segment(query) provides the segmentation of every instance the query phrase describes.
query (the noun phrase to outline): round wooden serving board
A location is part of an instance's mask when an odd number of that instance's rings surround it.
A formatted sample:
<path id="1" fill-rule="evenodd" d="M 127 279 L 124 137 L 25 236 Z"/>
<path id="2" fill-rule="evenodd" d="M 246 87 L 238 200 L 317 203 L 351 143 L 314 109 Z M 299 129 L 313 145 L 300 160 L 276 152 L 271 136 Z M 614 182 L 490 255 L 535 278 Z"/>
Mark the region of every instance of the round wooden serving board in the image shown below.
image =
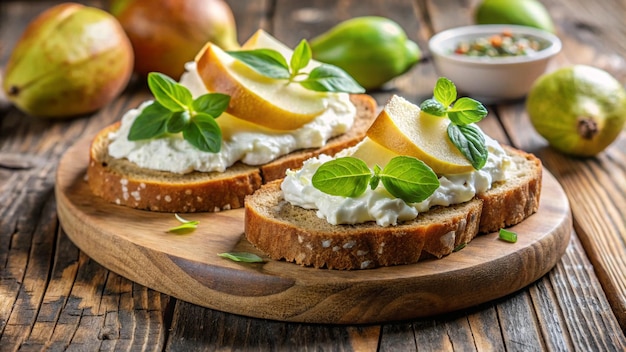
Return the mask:
<path id="1" fill-rule="evenodd" d="M 136 210 L 108 203 L 92 195 L 85 179 L 90 139 L 85 138 L 69 149 L 60 162 L 55 187 L 59 217 L 66 234 L 81 250 L 105 267 L 131 280 L 182 300 L 213 309 L 254 317 L 296 322 L 351 324 L 402 320 L 449 312 L 486 302 L 504 296 L 522 288 L 546 274 L 558 261 L 567 247 L 572 229 L 572 220 L 568 201 L 561 187 L 552 175 L 544 170 L 541 206 L 537 213 L 511 229 L 518 233 L 518 242 L 510 243 L 498 239 L 497 233 L 479 236 L 461 250 L 441 259 L 426 260 L 416 264 L 366 270 L 342 271 L 309 268 L 286 262 L 269 260 L 262 263 L 240 263 L 219 257 L 217 253 L 237 251 L 260 253 L 244 238 L 243 209 L 212 213 L 182 214 L 187 219 L 201 221 L 198 229 L 186 235 L 167 233 L 169 228 L 179 225 L 173 214 Z"/>

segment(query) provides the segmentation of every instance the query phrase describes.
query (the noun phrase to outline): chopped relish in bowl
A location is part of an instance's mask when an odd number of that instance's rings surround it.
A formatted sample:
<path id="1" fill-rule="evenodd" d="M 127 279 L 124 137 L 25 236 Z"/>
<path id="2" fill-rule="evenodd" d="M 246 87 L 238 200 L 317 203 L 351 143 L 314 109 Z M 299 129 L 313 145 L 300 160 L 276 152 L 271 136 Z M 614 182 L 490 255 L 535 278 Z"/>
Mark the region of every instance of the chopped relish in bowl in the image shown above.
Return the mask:
<path id="1" fill-rule="evenodd" d="M 455 54 L 470 56 L 504 57 L 530 55 L 544 48 L 541 42 L 535 38 L 531 36 L 514 34 L 509 31 L 504 31 L 499 34 L 475 38 L 469 41 L 463 41 L 458 43 L 454 51 Z"/>

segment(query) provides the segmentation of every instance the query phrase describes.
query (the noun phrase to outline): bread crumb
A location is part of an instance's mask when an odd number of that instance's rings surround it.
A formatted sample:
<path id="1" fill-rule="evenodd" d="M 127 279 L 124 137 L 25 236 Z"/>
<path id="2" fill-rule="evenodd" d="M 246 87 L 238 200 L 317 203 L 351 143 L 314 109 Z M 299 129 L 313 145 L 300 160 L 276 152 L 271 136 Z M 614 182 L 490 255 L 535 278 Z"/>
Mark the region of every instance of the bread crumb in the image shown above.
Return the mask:
<path id="1" fill-rule="evenodd" d="M 160 200 L 161 199 L 161 195 L 159 193 L 156 197 L 156 200 Z"/>
<path id="2" fill-rule="evenodd" d="M 340 247 L 338 246 L 335 246 L 331 249 L 335 252 L 340 250 Z"/>
<path id="3" fill-rule="evenodd" d="M 303 235 L 298 235 L 298 242 L 302 244 L 304 241 L 303 237 L 301 236 Z"/>
<path id="4" fill-rule="evenodd" d="M 139 187 L 143 189 L 147 188 L 146 187 L 146 184 L 142 182 L 143 183 L 140 183 Z"/>
<path id="5" fill-rule="evenodd" d="M 227 205 L 223 206 L 222 210 L 229 210 L 231 209 L 231 205 L 229 204 L 225 204 Z"/>
<path id="6" fill-rule="evenodd" d="M 141 199 L 140 192 L 138 191 L 134 191 L 129 194 L 137 201 L 140 201 Z"/>
<path id="7" fill-rule="evenodd" d="M 355 246 L 356 245 L 356 241 L 352 240 L 347 242 L 343 245 L 344 250 L 345 249 L 349 249 Z"/>
<path id="8" fill-rule="evenodd" d="M 378 254 L 382 254 L 383 253 L 384 245 L 385 247 L 385 242 L 381 242 L 379 245 L 378 252 Z"/>
<path id="9" fill-rule="evenodd" d="M 368 252 L 369 251 L 358 250 L 357 252 L 357 256 L 363 256 L 367 254 Z"/>
<path id="10" fill-rule="evenodd" d="M 191 195 L 192 194 L 192 190 L 191 189 L 187 189 L 186 191 L 185 189 L 185 194 L 187 195 Z"/>
<path id="11" fill-rule="evenodd" d="M 116 204 L 119 205 L 121 204 L 121 200 L 118 198 L 116 198 L 115 201 Z"/>
<path id="12" fill-rule="evenodd" d="M 451 231 L 445 234 L 446 235 L 441 236 L 440 241 L 444 247 L 452 249 L 454 246 L 456 236 L 455 235 L 455 231 Z"/>
<path id="13" fill-rule="evenodd" d="M 371 261 L 365 261 L 361 263 L 361 269 L 365 269 L 366 268 L 370 265 Z"/>
<path id="14" fill-rule="evenodd" d="M 333 241 L 329 239 L 327 240 L 323 240 L 322 243 L 322 247 L 324 248 L 326 248 L 330 247 L 330 246 L 332 242 Z"/>
<path id="15" fill-rule="evenodd" d="M 165 195 L 164 200 L 169 203 L 170 201 L 171 203 L 172 199 L 169 195 Z"/>
<path id="16" fill-rule="evenodd" d="M 197 196 L 196 199 L 197 202 L 200 203 L 203 201 L 203 198 L 199 196 Z"/>
<path id="17" fill-rule="evenodd" d="M 128 189 L 128 179 L 123 178 L 121 179 L 120 180 L 121 188 L 122 192 L 122 196 L 125 201 L 128 200 L 129 196 Z"/>

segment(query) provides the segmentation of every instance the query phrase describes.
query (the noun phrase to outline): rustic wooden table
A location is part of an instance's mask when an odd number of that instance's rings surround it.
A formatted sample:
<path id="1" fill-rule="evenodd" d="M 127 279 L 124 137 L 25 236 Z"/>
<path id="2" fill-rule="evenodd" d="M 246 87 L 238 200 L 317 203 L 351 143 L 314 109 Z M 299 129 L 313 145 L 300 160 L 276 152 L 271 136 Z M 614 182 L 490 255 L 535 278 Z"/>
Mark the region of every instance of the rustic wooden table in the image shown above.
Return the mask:
<path id="1" fill-rule="evenodd" d="M 551 350 L 600 351 L 626 350 L 626 134 L 622 133 L 616 142 L 597 157 L 586 159 L 569 158 L 552 150 L 530 125 L 523 101 L 488 106 L 489 116 L 480 123 L 486 132 L 500 141 L 537 154 L 562 185 L 570 201 L 574 222 L 571 240 L 563 257 L 548 274 L 520 291 L 473 308 L 434 317 L 376 325 L 323 325 L 281 322 L 239 316 L 197 306 L 141 286 L 101 266 L 79 250 L 66 236 L 58 220 L 54 191 L 55 174 L 60 158 L 81 136 L 91 134 L 119 118 L 124 111 L 149 97 L 144 83 L 134 80 L 119 98 L 96 114 L 67 121 L 51 122 L 27 116 L 0 98 L 0 350 L 243 350 L 464 350 L 528 351 Z M 470 23 L 475 0 L 309 1 L 229 1 L 237 20 L 240 41 L 262 27 L 293 47 L 301 38 L 310 38 L 349 17 L 374 14 L 389 17 L 400 23 L 425 52 L 423 62 L 396 81 L 391 89 L 371 93 L 381 105 L 392 94 L 399 94 L 415 102 L 429 96 L 437 76 L 430 61 L 426 43 L 433 32 Z M 626 82 L 626 0 L 545 0 L 565 47 L 549 69 L 572 64 L 587 64 L 606 69 L 622 82 Z M 15 43 L 28 22 L 41 11 L 61 1 L 4 1 L 0 3 L 0 68 L 5 64 Z M 106 7 L 105 1 L 79 1 L 96 7 Z"/>

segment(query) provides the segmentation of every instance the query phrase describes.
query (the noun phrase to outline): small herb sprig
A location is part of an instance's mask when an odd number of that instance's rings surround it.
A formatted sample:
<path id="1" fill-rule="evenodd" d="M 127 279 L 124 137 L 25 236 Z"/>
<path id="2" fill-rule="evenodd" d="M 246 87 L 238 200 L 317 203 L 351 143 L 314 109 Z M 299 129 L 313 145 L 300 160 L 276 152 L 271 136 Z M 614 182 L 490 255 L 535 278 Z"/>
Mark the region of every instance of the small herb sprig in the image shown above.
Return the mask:
<path id="1" fill-rule="evenodd" d="M 239 262 L 253 263 L 257 263 L 265 261 L 261 258 L 261 257 L 253 253 L 245 252 L 225 252 L 223 253 L 218 253 L 218 256 Z"/>
<path id="2" fill-rule="evenodd" d="M 420 109 L 424 112 L 435 116 L 444 117 L 448 117 L 451 122 L 448 126 L 447 131 L 449 137 L 452 142 L 458 149 L 468 160 L 477 171 L 485 165 L 488 155 L 488 151 L 486 146 L 484 137 L 480 131 L 472 124 L 481 120 L 487 115 L 487 109 L 478 101 L 470 98 L 464 97 L 457 99 L 457 89 L 453 82 L 444 77 L 440 77 L 437 82 L 434 91 L 434 97 L 426 100 L 420 105 Z"/>
<path id="3" fill-rule="evenodd" d="M 188 233 L 193 231 L 198 228 L 199 222 L 200 221 L 194 220 L 187 220 L 181 217 L 179 214 L 175 213 L 175 217 L 181 224 L 175 227 L 168 229 L 168 233 L 169 232 L 180 234 L 183 234 Z"/>
<path id="4" fill-rule="evenodd" d="M 327 194 L 345 197 L 357 197 L 364 193 L 369 185 L 371 189 L 375 189 L 380 181 L 390 194 L 409 203 L 421 202 L 430 196 L 440 185 L 438 178 L 431 168 L 421 161 L 415 158 L 407 156 L 398 156 L 391 159 L 389 163 L 382 169 L 377 164 L 372 171 L 362 159 L 351 157 L 341 157 L 322 164 L 316 171 L 312 178 L 312 183 L 314 187 Z"/>
<path id="5" fill-rule="evenodd" d="M 169 134 L 182 133 L 184 139 L 200 150 L 214 153 L 219 152 L 221 148 L 222 136 L 220 128 L 215 119 L 219 117 L 228 106 L 230 99 L 228 95 L 217 93 L 205 94 L 194 99 L 188 89 L 162 73 L 152 72 L 148 74 L 148 85 L 156 100 L 141 111 L 133 123 L 129 132 L 128 139 L 132 141 L 163 137 Z"/>
<path id="6" fill-rule="evenodd" d="M 276 50 L 270 49 L 258 49 L 250 50 L 228 51 L 227 53 L 239 60 L 260 74 L 270 78 L 281 80 L 287 80 L 288 83 L 297 83 L 309 90 L 324 92 L 333 92 L 362 93 L 366 90 L 358 84 L 348 73 L 336 66 L 328 64 L 322 64 L 308 72 L 302 71 L 309 63 L 312 58 L 312 52 L 310 46 L 307 41 L 303 39 L 294 50 L 289 64 L 284 56 Z M 305 78 L 299 79 L 304 76 Z"/>

